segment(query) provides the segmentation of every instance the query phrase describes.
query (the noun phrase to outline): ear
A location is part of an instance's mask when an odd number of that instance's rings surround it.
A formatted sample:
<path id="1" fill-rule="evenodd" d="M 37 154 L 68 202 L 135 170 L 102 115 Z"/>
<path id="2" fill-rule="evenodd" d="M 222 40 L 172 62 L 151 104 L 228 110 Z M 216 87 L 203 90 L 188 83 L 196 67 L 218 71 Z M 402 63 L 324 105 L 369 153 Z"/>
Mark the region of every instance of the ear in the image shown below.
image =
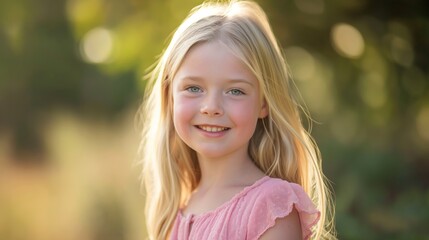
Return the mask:
<path id="1" fill-rule="evenodd" d="M 262 103 L 261 109 L 259 114 L 259 118 L 261 118 L 261 119 L 266 117 L 267 115 L 268 117 L 268 105 L 265 100 L 265 98 Z"/>

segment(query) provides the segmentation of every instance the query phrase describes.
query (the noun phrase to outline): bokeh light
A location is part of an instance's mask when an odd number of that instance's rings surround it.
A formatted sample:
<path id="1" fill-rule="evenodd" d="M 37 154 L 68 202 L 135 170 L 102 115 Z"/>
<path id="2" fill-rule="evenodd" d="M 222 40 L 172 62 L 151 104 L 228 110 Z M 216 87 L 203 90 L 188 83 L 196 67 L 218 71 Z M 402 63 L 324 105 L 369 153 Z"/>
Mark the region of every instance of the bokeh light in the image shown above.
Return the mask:
<path id="1" fill-rule="evenodd" d="M 331 33 L 332 43 L 337 53 L 345 57 L 352 58 L 357 58 L 362 55 L 365 45 L 362 35 L 356 28 L 349 24 L 343 23 L 338 23 L 332 27 Z"/>
<path id="2" fill-rule="evenodd" d="M 429 142 L 429 106 L 423 106 L 418 113 L 416 120 L 416 125 L 418 132 L 422 139 L 423 139 L 428 142 Z"/>
<path id="3" fill-rule="evenodd" d="M 295 79 L 304 81 L 312 78 L 314 74 L 316 66 L 314 65 L 316 64 L 314 58 L 308 51 L 303 48 L 296 46 L 291 46 L 285 49 L 285 53 L 287 60 L 292 72 L 293 78 Z"/>
<path id="4" fill-rule="evenodd" d="M 359 81 L 359 91 L 361 96 L 363 100 L 369 107 L 374 108 L 380 108 L 386 103 L 387 99 L 387 95 L 384 77 L 377 72 L 373 72 L 371 73 L 364 73 L 361 77 Z"/>
<path id="5" fill-rule="evenodd" d="M 290 65 L 291 73 L 292 77 L 297 80 L 296 82 L 298 87 L 297 91 L 303 96 L 304 104 L 308 107 L 316 121 L 327 121 L 335 111 L 337 103 L 337 97 L 334 91 L 332 66 L 327 59 L 322 57 L 313 55 L 311 54 L 303 48 L 294 46 L 286 49 L 285 53 Z"/>
<path id="6" fill-rule="evenodd" d="M 58 0 L 19 1 L 0 1 L 0 239 L 65 240 L 145 240 L 144 217 L 144 199 L 139 183 L 140 166 L 135 166 L 139 134 L 133 121 L 147 82 L 144 77 L 166 45 L 170 35 L 192 8 L 204 0 L 129 0 Z M 428 0 L 400 1 L 400 5 L 387 1 L 336 1 L 314 0 L 272 1 L 256 0 L 265 10 L 278 41 L 283 48 L 293 81 L 291 85 L 297 100 L 305 106 L 314 122 L 311 133 L 320 149 L 325 174 L 332 183 L 335 200 L 336 225 L 339 239 L 383 239 L 427 239 L 429 191 L 429 71 L 428 67 L 429 35 Z"/>
<path id="7" fill-rule="evenodd" d="M 390 49 L 390 58 L 395 62 L 399 64 L 404 66 L 409 67 L 413 64 L 414 56 L 414 52 L 411 45 L 408 41 L 401 37 L 394 35 L 392 35 L 387 37 L 388 45 Z"/>
<path id="8" fill-rule="evenodd" d="M 298 9 L 305 13 L 312 14 L 321 14 L 324 12 L 325 6 L 324 0 L 295 0 L 294 2 Z"/>
<path id="9" fill-rule="evenodd" d="M 73 32 L 76 37 L 80 38 L 89 30 L 93 27 L 102 23 L 102 19 L 103 19 L 106 13 L 106 6 L 103 0 L 67 0 L 66 5 L 66 12 L 68 20 L 72 23 L 71 27 L 73 28 Z"/>
<path id="10" fill-rule="evenodd" d="M 90 63 L 102 63 L 106 62 L 109 58 L 112 52 L 113 46 L 113 40 L 112 33 L 108 30 L 104 28 L 99 27 L 94 29 L 93 29 L 86 33 L 82 40 L 81 45 L 81 53 L 84 60 Z"/>

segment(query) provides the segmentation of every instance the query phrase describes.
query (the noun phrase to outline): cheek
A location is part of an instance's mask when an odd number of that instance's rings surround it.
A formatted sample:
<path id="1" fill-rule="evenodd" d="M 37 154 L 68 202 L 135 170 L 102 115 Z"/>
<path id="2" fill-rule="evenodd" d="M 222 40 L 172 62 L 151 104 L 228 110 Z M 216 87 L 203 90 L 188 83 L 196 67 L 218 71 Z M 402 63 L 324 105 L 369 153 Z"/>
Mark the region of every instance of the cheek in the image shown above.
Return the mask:
<path id="1" fill-rule="evenodd" d="M 195 111 L 195 108 L 193 102 L 179 97 L 176 97 L 173 102 L 173 119 L 174 125 L 179 134 L 190 124 Z"/>
<path id="2" fill-rule="evenodd" d="M 258 118 L 259 115 L 255 104 L 251 103 L 252 104 L 246 103 L 241 103 L 243 104 L 239 104 L 231 105 L 230 111 L 230 116 L 237 125 L 242 126 L 244 127 L 246 131 L 251 131 L 252 133 L 256 126 Z"/>

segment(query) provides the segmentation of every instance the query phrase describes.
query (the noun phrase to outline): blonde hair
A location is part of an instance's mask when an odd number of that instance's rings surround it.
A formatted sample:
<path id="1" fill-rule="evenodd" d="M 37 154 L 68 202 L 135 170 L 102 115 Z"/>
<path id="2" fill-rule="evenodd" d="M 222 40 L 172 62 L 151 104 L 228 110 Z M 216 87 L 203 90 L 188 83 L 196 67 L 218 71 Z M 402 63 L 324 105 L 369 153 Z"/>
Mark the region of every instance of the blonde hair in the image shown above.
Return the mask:
<path id="1" fill-rule="evenodd" d="M 281 50 L 271 30 L 266 15 L 256 3 L 247 1 L 233 1 L 229 3 L 205 3 L 192 10 L 190 14 L 178 28 L 157 64 L 151 72 L 145 100 L 140 111 L 143 121 L 142 141 L 140 148 L 143 160 L 143 181 L 146 192 L 146 217 L 149 239 L 167 239 L 172 229 L 178 210 L 196 187 L 201 177 L 196 154 L 176 134 L 172 120 L 172 102 L 171 89 L 172 81 L 186 54 L 196 43 L 219 41 L 223 43 L 249 67 L 259 81 L 261 93 L 269 108 L 269 113 L 266 118 L 258 120 L 257 128 L 249 143 L 249 155 L 257 166 L 269 176 L 283 179 L 301 185 L 314 202 L 321 214 L 318 222 L 314 229 L 316 239 L 335 239 L 333 228 L 333 211 L 330 193 L 321 169 L 320 154 L 310 135 L 302 125 L 298 105 L 291 94 L 291 81 L 288 76 L 287 66 Z"/>

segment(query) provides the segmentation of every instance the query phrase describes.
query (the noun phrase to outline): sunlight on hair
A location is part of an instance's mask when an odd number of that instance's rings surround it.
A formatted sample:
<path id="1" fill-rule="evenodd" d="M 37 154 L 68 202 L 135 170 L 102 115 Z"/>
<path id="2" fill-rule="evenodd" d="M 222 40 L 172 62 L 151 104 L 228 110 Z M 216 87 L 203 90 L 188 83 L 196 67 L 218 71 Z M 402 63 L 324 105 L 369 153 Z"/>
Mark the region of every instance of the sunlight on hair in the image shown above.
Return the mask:
<path id="1" fill-rule="evenodd" d="M 370 107 L 374 108 L 378 108 L 383 107 L 387 100 L 387 93 L 385 83 L 385 78 L 377 72 L 373 72 L 371 73 L 367 73 L 362 75 L 359 80 L 359 92 L 361 96 L 363 101 Z"/>
<path id="2" fill-rule="evenodd" d="M 113 40 L 112 33 L 108 30 L 104 28 L 99 27 L 93 29 L 86 33 L 81 42 L 81 54 L 84 60 L 90 63 L 102 63 L 106 62 L 109 58 L 111 54 L 113 46 Z"/>
<path id="3" fill-rule="evenodd" d="M 418 113 L 416 120 L 416 127 L 420 136 L 421 136 L 424 140 L 429 141 L 429 106 L 424 106 L 426 107 L 421 108 L 419 112 Z"/>
<path id="4" fill-rule="evenodd" d="M 289 79 L 289 72 L 265 13 L 256 3 L 244 1 L 232 1 L 231 4 L 204 4 L 196 7 L 175 31 L 170 42 L 154 67 L 149 77 L 150 82 L 145 93 L 146 100 L 141 108 L 144 115 L 140 152 L 143 165 L 142 176 L 147 195 L 145 209 L 148 234 L 150 239 L 166 239 L 169 235 L 174 236 L 183 231 L 176 227 L 179 210 L 184 207 L 201 180 L 203 175 L 207 173 L 207 168 L 200 168 L 198 156 L 206 158 L 206 150 L 197 155 L 197 137 L 188 146 L 174 124 L 178 121 L 181 103 L 172 96 L 178 96 L 182 83 L 174 83 L 175 75 L 196 71 L 200 76 L 204 72 L 180 68 L 190 49 L 197 44 L 211 41 L 222 44 L 230 50 L 253 72 L 260 86 L 261 92 L 270 108 L 270 114 L 256 125 L 255 134 L 233 150 L 237 152 L 248 147 L 243 159 L 251 159 L 260 171 L 273 178 L 279 178 L 299 184 L 314 203 L 320 213 L 320 217 L 314 229 L 315 239 L 336 239 L 331 224 L 333 205 L 328 187 L 320 167 L 321 162 L 318 148 L 301 122 L 299 107 L 297 103 L 300 99 L 309 99 L 309 110 L 316 113 L 317 120 L 326 120 L 335 110 L 335 95 L 333 83 L 333 71 L 330 61 L 319 54 L 313 55 L 301 47 L 288 48 L 293 68 L 292 74 L 302 79 L 311 79 L 311 81 L 297 81 L 296 86 Z M 215 156 L 208 156 L 208 158 L 226 158 L 225 151 Z M 195 234 L 203 233 L 206 228 L 195 229 Z M 296 87 L 303 90 L 303 94 L 292 92 Z M 216 68 L 210 68 L 210 72 L 216 73 Z M 236 108 L 228 108 L 232 113 Z M 215 56 L 217 62 L 221 56 Z M 275 145 L 276 151 L 272 150 Z"/>
<path id="5" fill-rule="evenodd" d="M 285 52 L 286 57 L 292 72 L 293 77 L 298 80 L 306 80 L 310 79 L 314 76 L 316 65 L 315 67 L 315 62 L 314 58 L 308 51 L 303 48 L 295 46 L 291 46 L 286 49 Z"/>
<path id="6" fill-rule="evenodd" d="M 331 39 L 335 50 L 342 56 L 350 58 L 357 58 L 361 56 L 364 50 L 365 45 L 364 40 L 360 32 L 354 27 L 348 24 L 344 23 L 339 23 L 334 26 L 331 31 Z"/>
<path id="7" fill-rule="evenodd" d="M 324 12 L 325 6 L 324 0 L 294 0 L 295 4 L 299 10 L 305 13 L 312 14 L 321 14 Z"/>

